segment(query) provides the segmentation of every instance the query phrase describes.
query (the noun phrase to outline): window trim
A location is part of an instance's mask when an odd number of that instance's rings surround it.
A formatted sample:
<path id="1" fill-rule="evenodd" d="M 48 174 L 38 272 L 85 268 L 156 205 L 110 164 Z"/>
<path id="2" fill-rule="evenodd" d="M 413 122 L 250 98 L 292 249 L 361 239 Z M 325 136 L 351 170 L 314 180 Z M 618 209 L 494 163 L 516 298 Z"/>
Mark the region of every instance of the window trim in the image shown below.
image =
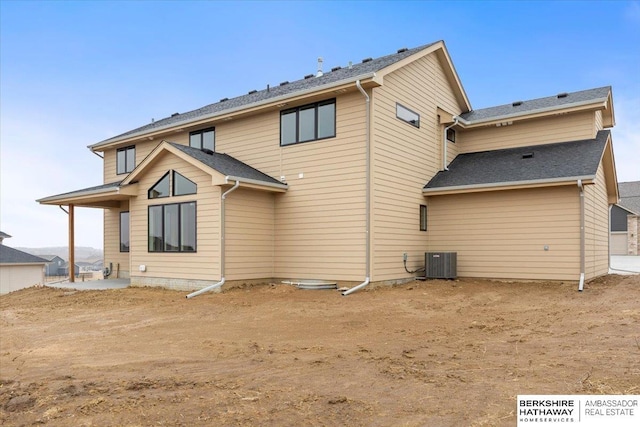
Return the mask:
<path id="1" fill-rule="evenodd" d="M 131 172 L 135 169 L 136 165 L 136 160 L 135 158 L 136 154 L 135 145 L 124 147 L 116 149 L 116 174 L 119 175 L 127 174 Z M 123 152 L 125 153 L 124 166 L 124 172 L 119 172 L 120 168 L 119 167 L 118 153 Z M 128 164 L 127 160 L 129 156 L 129 151 L 133 151 L 133 167 L 131 170 L 127 170 L 127 164 Z"/>
<path id="2" fill-rule="evenodd" d="M 202 150 L 203 148 L 203 134 L 210 131 L 213 131 L 213 150 L 215 153 L 216 140 L 216 136 L 215 127 L 211 127 L 209 128 L 203 129 L 195 131 L 190 132 L 189 135 L 189 147 L 196 148 Z M 197 135 L 199 134 L 200 136 L 200 146 L 198 147 L 193 147 L 191 144 L 191 138 L 193 135 Z"/>
<path id="3" fill-rule="evenodd" d="M 325 100 L 280 111 L 280 146 L 284 147 L 304 143 L 327 139 L 336 137 L 337 133 L 337 105 L 336 98 Z M 318 137 L 319 125 L 319 108 L 326 105 L 333 105 L 333 135 Z M 314 110 L 314 137 L 310 139 L 300 140 L 300 111 L 311 109 L 312 107 Z M 295 113 L 295 142 L 283 143 L 283 133 L 282 116 L 296 112 Z"/>
<path id="4" fill-rule="evenodd" d="M 119 215 L 119 251 L 122 253 L 129 253 L 130 251 L 130 232 L 131 228 L 130 217 L 130 211 L 121 211 Z M 123 250 L 122 233 L 122 218 L 123 214 L 127 214 L 128 216 L 128 239 L 129 241 L 127 246 L 127 250 Z"/>
<path id="5" fill-rule="evenodd" d="M 396 103 L 396 118 L 417 128 L 420 128 L 420 114 L 413 110 L 397 102 Z M 408 113 L 413 114 L 417 116 L 417 120 L 413 120 L 413 121 L 405 119 L 398 114 L 399 109 L 403 109 L 407 111 Z"/>
<path id="6" fill-rule="evenodd" d="M 197 201 L 191 200 L 193 201 L 162 204 L 148 205 L 147 220 L 147 253 L 197 253 Z M 165 206 L 178 206 L 178 250 L 172 251 L 165 250 Z M 188 205 L 193 203 L 194 207 L 195 222 L 194 220 L 194 232 L 195 238 L 194 245 L 194 249 L 189 251 L 182 249 L 182 205 Z M 151 208 L 162 207 L 161 216 L 162 244 L 162 250 L 151 250 L 150 241 L 150 223 L 151 225 L 150 216 Z"/>
<path id="7" fill-rule="evenodd" d="M 419 210 L 419 227 L 420 231 L 427 231 L 427 224 L 428 214 L 427 205 L 425 205 L 421 204 Z"/>

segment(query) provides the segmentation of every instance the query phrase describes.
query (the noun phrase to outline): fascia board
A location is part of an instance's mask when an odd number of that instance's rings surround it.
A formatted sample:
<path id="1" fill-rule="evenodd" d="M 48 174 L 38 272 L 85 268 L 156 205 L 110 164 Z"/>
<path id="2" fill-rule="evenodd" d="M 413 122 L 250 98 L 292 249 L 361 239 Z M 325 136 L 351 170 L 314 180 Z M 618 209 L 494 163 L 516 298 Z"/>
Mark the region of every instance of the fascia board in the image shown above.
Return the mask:
<path id="1" fill-rule="evenodd" d="M 492 183 L 455 186 L 423 189 L 423 196 L 430 196 L 478 192 L 507 190 L 529 188 L 556 186 L 569 185 L 576 185 L 577 180 L 581 180 L 584 185 L 594 184 L 595 176 L 578 176 L 576 177 L 567 177 L 547 179 L 522 181 Z"/>
<path id="2" fill-rule="evenodd" d="M 61 195 L 51 196 L 39 199 L 35 201 L 41 204 L 52 204 L 57 205 L 59 201 L 80 200 L 83 198 L 100 195 L 108 196 L 109 195 L 118 195 L 118 187 L 109 187 L 111 188 L 74 192 L 68 193 Z"/>
<path id="3" fill-rule="evenodd" d="M 173 123 L 146 131 L 142 131 L 127 135 L 121 138 L 115 137 L 108 140 L 87 146 L 91 151 L 100 151 L 103 149 L 116 144 L 121 144 L 135 140 L 143 136 L 151 136 L 171 130 L 176 130 L 186 126 L 190 126 L 216 118 L 222 118 L 228 115 L 249 110 L 268 107 L 272 105 L 276 105 L 284 101 L 302 97 L 332 89 L 361 80 L 370 79 L 378 83 L 374 78 L 377 73 L 371 72 L 319 86 L 275 97 L 229 109 Z"/>

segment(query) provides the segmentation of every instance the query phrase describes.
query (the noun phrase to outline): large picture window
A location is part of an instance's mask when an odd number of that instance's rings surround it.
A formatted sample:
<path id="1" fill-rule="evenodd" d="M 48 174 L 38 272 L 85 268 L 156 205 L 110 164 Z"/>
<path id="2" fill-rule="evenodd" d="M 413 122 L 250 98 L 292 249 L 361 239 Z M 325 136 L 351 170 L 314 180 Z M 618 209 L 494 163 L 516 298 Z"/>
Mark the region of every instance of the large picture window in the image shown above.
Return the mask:
<path id="1" fill-rule="evenodd" d="M 189 142 L 189 146 L 200 149 L 207 149 L 215 152 L 215 128 L 210 128 L 203 130 L 199 131 L 190 133 Z"/>
<path id="2" fill-rule="evenodd" d="M 117 174 L 122 174 L 131 172 L 135 167 L 135 146 L 131 146 L 129 147 L 123 148 L 116 150 L 116 164 Z"/>
<path id="3" fill-rule="evenodd" d="M 196 252 L 196 202 L 183 203 L 149 206 L 148 211 L 148 252 Z"/>
<path id="4" fill-rule="evenodd" d="M 130 217 L 128 211 L 123 211 L 125 212 L 120 212 L 120 252 L 130 252 Z"/>
<path id="5" fill-rule="evenodd" d="M 281 146 L 334 137 L 336 136 L 336 100 L 334 99 L 286 110 L 281 112 Z"/>

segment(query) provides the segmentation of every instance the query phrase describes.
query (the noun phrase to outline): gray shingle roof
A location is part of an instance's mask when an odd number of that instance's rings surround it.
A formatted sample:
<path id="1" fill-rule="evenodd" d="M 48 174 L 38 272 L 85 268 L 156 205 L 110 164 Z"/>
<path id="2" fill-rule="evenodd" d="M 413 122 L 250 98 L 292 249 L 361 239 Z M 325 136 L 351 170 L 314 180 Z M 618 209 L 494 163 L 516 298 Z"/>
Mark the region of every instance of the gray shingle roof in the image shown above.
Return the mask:
<path id="1" fill-rule="evenodd" d="M 6 263 L 10 264 L 29 263 L 44 263 L 48 262 L 44 259 L 10 247 L 4 245 L 0 245 L 0 263 L 4 264 Z"/>
<path id="2" fill-rule="evenodd" d="M 122 181 L 114 182 L 96 186 L 89 187 L 81 189 L 46 197 L 36 201 L 42 201 L 48 199 L 53 199 L 63 197 L 69 197 L 78 195 L 82 195 L 86 193 L 99 192 L 102 190 L 116 189 Z"/>
<path id="3" fill-rule="evenodd" d="M 351 68 L 346 67 L 333 71 L 326 72 L 320 77 L 305 78 L 282 85 L 272 87 L 236 97 L 223 101 L 215 103 L 187 112 L 161 119 L 100 142 L 93 146 L 121 139 L 130 135 L 147 132 L 184 122 L 189 122 L 204 117 L 223 113 L 223 112 L 274 98 L 286 96 L 349 79 L 379 71 L 438 42 L 428 44 L 410 49 L 357 64 L 353 64 Z"/>
<path id="4" fill-rule="evenodd" d="M 193 158 L 214 169 L 224 175 L 261 181 L 272 184 L 282 184 L 282 182 L 224 153 L 219 153 L 215 152 L 211 154 L 206 153 L 199 149 L 175 143 L 170 142 L 168 143 Z"/>
<path id="5" fill-rule="evenodd" d="M 425 186 L 425 190 L 430 189 L 444 189 L 448 187 L 468 186 L 475 185 L 506 184 L 518 182 L 579 177 L 595 176 L 610 130 L 599 131 L 595 139 L 532 146 L 463 154 L 457 156 L 449 166 L 449 171 L 441 171 Z M 532 158 L 522 158 L 526 153 L 534 153 Z"/>
<path id="6" fill-rule="evenodd" d="M 534 112 L 538 110 L 544 110 L 588 102 L 593 102 L 599 100 L 606 100 L 611 90 L 610 86 L 574 92 L 565 94 L 568 96 L 558 98 L 558 95 L 524 101 L 519 105 L 514 106 L 513 103 L 487 108 L 475 110 L 461 114 L 460 117 L 465 120 L 471 122 L 494 120 L 499 118 L 519 115 Z"/>
<path id="7" fill-rule="evenodd" d="M 634 181 L 630 182 L 623 182 L 618 184 L 618 187 L 620 195 L 620 201 L 618 204 L 626 209 L 631 211 L 636 214 L 640 214 L 640 181 Z"/>
<path id="8" fill-rule="evenodd" d="M 9 238 L 13 237 L 1 231 L 0 232 L 0 239 Z"/>

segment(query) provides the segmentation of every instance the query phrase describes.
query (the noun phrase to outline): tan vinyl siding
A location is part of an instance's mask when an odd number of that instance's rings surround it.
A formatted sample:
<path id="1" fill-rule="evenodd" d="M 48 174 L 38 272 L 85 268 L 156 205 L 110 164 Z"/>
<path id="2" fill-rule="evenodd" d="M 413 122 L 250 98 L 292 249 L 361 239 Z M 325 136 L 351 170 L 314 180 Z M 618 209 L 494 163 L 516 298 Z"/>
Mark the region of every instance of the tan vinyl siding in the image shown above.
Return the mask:
<path id="1" fill-rule="evenodd" d="M 211 176 L 177 157 L 169 154 L 163 154 L 153 166 L 139 179 L 139 195 L 132 199 L 130 212 L 131 226 L 131 241 L 132 283 L 135 284 L 136 277 L 155 278 L 159 277 L 176 279 L 219 280 L 220 276 L 220 187 L 211 185 Z M 148 251 L 148 206 L 197 201 L 197 253 L 157 253 Z M 197 194 L 155 199 L 147 199 L 147 192 L 166 172 L 173 169 L 197 184 Z M 147 272 L 139 272 L 139 265 L 146 265 Z"/>
<path id="2" fill-rule="evenodd" d="M 602 111 L 599 110 L 595 112 L 595 130 L 596 134 L 599 130 L 603 130 L 603 124 Z"/>
<path id="3" fill-rule="evenodd" d="M 608 199 L 606 187 L 604 170 L 601 163 L 598 169 L 596 180 L 594 185 L 585 186 L 585 277 L 588 279 L 602 275 L 607 274 L 609 267 L 609 214 Z"/>
<path id="4" fill-rule="evenodd" d="M 494 127 L 496 126 L 465 130 L 464 143 L 460 145 L 460 151 L 464 153 L 485 151 L 499 149 L 571 141 L 575 140 L 590 139 L 595 137 L 594 112 L 588 112 L 577 113 L 548 117 L 541 119 L 520 122 L 516 121 L 511 126 Z"/>
<path id="5" fill-rule="evenodd" d="M 580 267 L 580 234 L 578 188 L 573 186 L 520 190 L 509 190 L 461 195 L 433 196 L 428 198 L 429 213 L 428 220 L 428 251 L 435 252 L 446 251 L 457 252 L 458 276 L 515 279 L 533 279 L 578 280 Z M 546 244 L 550 250 L 543 250 Z"/>
<path id="6" fill-rule="evenodd" d="M 409 255 L 408 267 L 415 268 L 419 266 L 427 245 L 427 233 L 419 231 L 419 206 L 426 203 L 422 193 L 423 186 L 442 166 L 442 135 L 443 127 L 437 119 L 437 107 L 454 114 L 459 114 L 460 110 L 441 66 L 435 55 L 429 55 L 385 77 L 384 86 L 374 89 L 372 101 L 373 109 L 372 209 L 372 280 L 379 281 L 398 279 L 411 276 L 403 270 L 402 255 L 406 251 Z M 420 114 L 420 129 L 416 128 L 396 117 L 396 102 Z M 449 161 L 454 157 L 457 151 L 456 144 L 449 143 Z"/>
<path id="7" fill-rule="evenodd" d="M 123 201 L 119 209 L 104 209 L 104 238 L 103 242 L 104 248 L 104 267 L 109 268 L 111 263 L 112 273 L 108 278 L 128 278 L 130 275 L 130 252 L 120 252 L 120 213 L 129 210 L 129 202 Z"/>
<path id="8" fill-rule="evenodd" d="M 262 191 L 239 188 L 228 195 L 225 202 L 226 220 L 226 248 L 225 275 L 228 280 L 267 279 L 274 277 L 274 241 L 275 237 L 274 194 Z"/>

